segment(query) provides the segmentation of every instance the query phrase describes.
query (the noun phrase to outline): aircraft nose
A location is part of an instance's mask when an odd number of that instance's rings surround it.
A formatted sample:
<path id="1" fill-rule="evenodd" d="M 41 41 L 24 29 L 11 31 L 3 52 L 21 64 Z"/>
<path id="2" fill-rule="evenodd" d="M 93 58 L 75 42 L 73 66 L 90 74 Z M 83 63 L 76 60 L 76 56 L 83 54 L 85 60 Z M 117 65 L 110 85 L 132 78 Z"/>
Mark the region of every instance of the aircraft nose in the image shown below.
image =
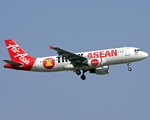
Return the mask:
<path id="1" fill-rule="evenodd" d="M 148 53 L 144 52 L 142 56 L 145 58 L 147 58 L 148 57 Z"/>

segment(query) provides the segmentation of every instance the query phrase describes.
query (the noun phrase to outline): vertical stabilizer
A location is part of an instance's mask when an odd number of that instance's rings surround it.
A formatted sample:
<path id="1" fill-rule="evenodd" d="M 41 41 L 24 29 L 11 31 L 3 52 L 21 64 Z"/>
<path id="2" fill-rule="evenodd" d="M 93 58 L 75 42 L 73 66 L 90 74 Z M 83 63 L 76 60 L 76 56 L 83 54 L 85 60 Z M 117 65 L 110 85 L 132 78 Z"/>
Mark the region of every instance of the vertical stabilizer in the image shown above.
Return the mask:
<path id="1" fill-rule="evenodd" d="M 23 64 L 29 65 L 30 61 L 32 58 L 33 57 L 31 57 L 17 44 L 11 39 L 7 39 L 9 40 L 5 40 L 6 45 L 11 59 L 12 61 L 20 63 L 25 63 Z"/>

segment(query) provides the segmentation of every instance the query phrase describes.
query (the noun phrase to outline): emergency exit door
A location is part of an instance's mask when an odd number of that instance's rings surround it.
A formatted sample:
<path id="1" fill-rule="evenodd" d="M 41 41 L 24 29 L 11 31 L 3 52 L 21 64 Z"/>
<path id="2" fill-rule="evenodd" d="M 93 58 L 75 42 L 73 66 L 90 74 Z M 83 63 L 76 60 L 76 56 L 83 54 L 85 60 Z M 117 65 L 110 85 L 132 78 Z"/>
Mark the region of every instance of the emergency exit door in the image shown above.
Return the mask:
<path id="1" fill-rule="evenodd" d="M 125 56 L 130 56 L 130 49 L 126 47 L 125 48 Z"/>

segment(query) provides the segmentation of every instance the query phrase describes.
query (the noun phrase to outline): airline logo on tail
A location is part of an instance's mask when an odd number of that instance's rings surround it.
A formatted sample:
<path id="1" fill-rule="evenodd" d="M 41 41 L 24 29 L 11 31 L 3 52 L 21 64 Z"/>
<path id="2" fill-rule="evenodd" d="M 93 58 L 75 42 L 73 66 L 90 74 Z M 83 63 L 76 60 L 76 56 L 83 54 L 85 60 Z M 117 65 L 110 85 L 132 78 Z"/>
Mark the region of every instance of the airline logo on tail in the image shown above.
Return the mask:
<path id="1" fill-rule="evenodd" d="M 15 45 L 8 44 L 10 45 L 6 48 L 12 48 L 10 49 L 13 53 L 17 53 L 17 55 L 14 56 L 14 58 L 19 57 L 19 58 L 23 63 L 28 64 L 31 62 L 24 57 L 28 55 L 27 53 L 21 54 L 18 53 L 20 53 L 19 46 L 17 44 Z"/>
<path id="2" fill-rule="evenodd" d="M 43 66 L 47 69 L 52 69 L 54 67 L 55 63 L 54 59 L 50 58 L 48 58 L 43 61 Z"/>
<path id="3" fill-rule="evenodd" d="M 31 57 L 17 44 L 11 39 L 7 40 L 5 40 L 6 45 L 9 53 L 12 61 L 20 63 L 26 63 L 24 64 L 29 65 Z"/>

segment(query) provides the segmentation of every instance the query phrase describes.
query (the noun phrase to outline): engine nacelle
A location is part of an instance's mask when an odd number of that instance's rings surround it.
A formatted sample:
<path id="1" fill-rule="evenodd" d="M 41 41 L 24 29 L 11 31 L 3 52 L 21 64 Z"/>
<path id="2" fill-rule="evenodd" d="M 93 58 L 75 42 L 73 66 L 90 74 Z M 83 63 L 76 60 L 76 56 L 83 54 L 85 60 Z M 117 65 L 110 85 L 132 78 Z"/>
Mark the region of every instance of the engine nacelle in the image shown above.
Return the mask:
<path id="1" fill-rule="evenodd" d="M 88 59 L 88 64 L 90 67 L 94 67 L 103 66 L 106 62 L 107 61 L 103 58 L 94 58 L 89 60 Z"/>
<path id="2" fill-rule="evenodd" d="M 96 73 L 98 75 L 102 75 L 110 73 L 109 72 L 109 66 L 102 66 L 104 67 L 99 67 L 95 69 L 90 70 L 90 73 Z"/>

